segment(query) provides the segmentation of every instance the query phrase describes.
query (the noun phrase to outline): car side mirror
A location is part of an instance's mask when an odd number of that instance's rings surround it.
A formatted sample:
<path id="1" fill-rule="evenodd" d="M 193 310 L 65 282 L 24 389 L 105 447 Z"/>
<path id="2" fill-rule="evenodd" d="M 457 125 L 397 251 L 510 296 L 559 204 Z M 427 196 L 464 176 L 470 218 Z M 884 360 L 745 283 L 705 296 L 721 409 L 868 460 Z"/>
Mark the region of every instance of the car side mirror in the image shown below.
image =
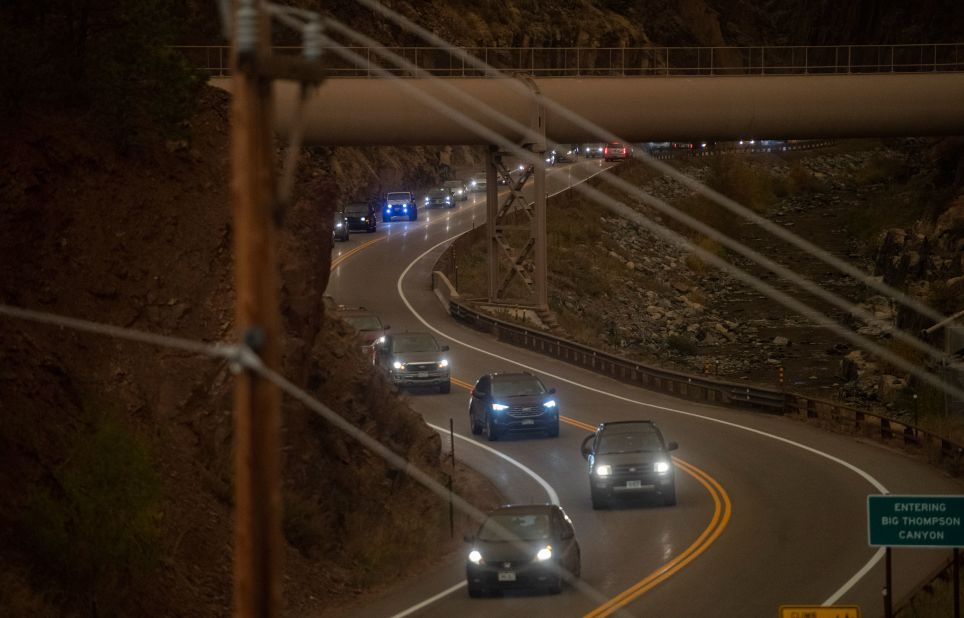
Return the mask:
<path id="1" fill-rule="evenodd" d="M 564 529 L 561 534 L 560 538 L 563 540 L 568 540 L 574 538 L 575 535 L 573 530 L 568 529 Z"/>
<path id="2" fill-rule="evenodd" d="M 556 392 L 556 388 L 554 387 L 550 387 L 547 391 L 548 394 L 555 394 Z"/>
<path id="3" fill-rule="evenodd" d="M 584 439 L 581 445 L 580 450 L 583 458 L 588 460 L 589 455 L 591 451 L 590 443 L 594 438 L 596 434 L 591 434 Z"/>
<path id="4" fill-rule="evenodd" d="M 678 443 L 674 441 L 672 441 L 667 444 L 667 451 L 673 451 L 678 449 L 679 447 Z"/>
<path id="5" fill-rule="evenodd" d="M 448 345 L 444 345 L 440 346 L 440 351 L 445 352 L 450 350 L 448 349 L 450 349 Z"/>
<path id="6" fill-rule="evenodd" d="M 383 328 L 383 330 L 388 330 L 392 327 L 389 325 L 384 325 Z"/>
<path id="7" fill-rule="evenodd" d="M 476 539 L 475 535 L 467 534 L 463 535 L 463 540 L 468 543 L 474 543 Z"/>
<path id="8" fill-rule="evenodd" d="M 477 398 L 480 399 L 484 399 L 486 398 L 486 394 L 485 392 L 474 389 L 473 388 L 472 395 L 472 396 Z"/>

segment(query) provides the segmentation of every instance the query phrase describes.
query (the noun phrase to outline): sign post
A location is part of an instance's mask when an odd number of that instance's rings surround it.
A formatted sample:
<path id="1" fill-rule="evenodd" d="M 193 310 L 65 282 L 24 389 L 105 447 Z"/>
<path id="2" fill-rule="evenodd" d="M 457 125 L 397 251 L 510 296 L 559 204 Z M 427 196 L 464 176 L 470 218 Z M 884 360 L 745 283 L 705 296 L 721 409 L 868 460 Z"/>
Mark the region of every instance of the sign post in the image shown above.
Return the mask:
<path id="1" fill-rule="evenodd" d="M 954 618 L 960 618 L 956 561 L 958 548 L 964 546 L 964 496 L 886 495 L 869 495 L 867 503 L 868 521 L 868 541 L 870 546 L 885 547 L 887 551 L 884 597 L 885 607 L 885 617 L 890 618 L 892 614 L 891 567 L 891 547 L 945 547 L 954 549 Z"/>

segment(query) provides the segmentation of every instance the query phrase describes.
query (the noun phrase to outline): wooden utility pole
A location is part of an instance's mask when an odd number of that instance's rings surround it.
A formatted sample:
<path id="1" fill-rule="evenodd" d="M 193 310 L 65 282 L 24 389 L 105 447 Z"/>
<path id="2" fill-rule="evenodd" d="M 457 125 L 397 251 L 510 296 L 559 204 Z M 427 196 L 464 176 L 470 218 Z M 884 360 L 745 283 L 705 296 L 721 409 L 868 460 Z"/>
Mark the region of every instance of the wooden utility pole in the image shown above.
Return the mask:
<path id="1" fill-rule="evenodd" d="M 281 344 L 276 247 L 274 149 L 271 116 L 270 80 L 258 76 L 260 64 L 269 52 L 270 23 L 258 0 L 247 3 L 235 0 L 234 9 L 246 4 L 249 12 L 255 9 L 259 35 L 256 47 L 239 50 L 238 31 L 232 37 L 232 64 L 231 147 L 232 173 L 231 194 L 235 237 L 236 322 L 238 331 L 268 369 L 280 369 Z M 234 571 L 234 614 L 241 618 L 272 618 L 280 615 L 282 595 L 281 478 L 281 395 L 277 387 L 247 369 L 237 376 L 234 406 L 235 486 Z"/>

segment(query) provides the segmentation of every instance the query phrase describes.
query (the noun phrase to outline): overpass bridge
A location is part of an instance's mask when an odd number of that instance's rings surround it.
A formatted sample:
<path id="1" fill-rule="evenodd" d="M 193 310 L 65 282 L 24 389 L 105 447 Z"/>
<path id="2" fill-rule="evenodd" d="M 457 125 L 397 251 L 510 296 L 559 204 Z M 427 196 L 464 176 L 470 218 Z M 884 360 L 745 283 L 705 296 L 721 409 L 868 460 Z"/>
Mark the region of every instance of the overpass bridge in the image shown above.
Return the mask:
<path id="1" fill-rule="evenodd" d="M 500 175 L 508 177 L 495 143 L 524 146 L 535 153 L 544 152 L 547 144 L 606 141 L 615 136 L 630 142 L 661 141 L 735 140 L 748 137 L 798 139 L 944 135 L 964 135 L 964 44 L 922 45 L 716 48 L 495 48 L 464 49 L 502 73 L 467 65 L 463 58 L 439 48 L 327 47 L 310 65 L 318 83 L 307 91 L 298 81 L 273 80 L 274 129 L 283 137 L 296 136 L 306 144 L 335 146 L 396 145 L 490 145 L 487 163 L 490 283 L 489 300 L 547 307 L 544 166 L 537 164 L 533 172 L 536 203 L 517 199 L 529 175 L 523 176 L 500 207 L 495 180 Z M 230 91 L 229 47 L 181 47 L 210 76 L 211 83 Z M 512 243 L 506 231 L 519 228 L 512 215 L 521 208 L 532 226 L 527 238 Z M 525 281 L 531 297 L 511 300 L 504 295 L 513 278 Z M 273 47 L 272 56 L 298 56 L 301 47 Z M 386 52 L 401 58 L 403 62 L 384 62 Z"/>

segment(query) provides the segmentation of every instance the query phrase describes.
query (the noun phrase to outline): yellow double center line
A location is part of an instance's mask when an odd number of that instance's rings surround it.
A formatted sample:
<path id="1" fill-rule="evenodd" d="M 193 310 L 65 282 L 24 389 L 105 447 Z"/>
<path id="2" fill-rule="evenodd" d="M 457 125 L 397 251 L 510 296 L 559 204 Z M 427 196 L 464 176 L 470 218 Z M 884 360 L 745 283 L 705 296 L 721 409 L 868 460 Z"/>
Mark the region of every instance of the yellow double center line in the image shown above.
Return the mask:
<path id="1" fill-rule="evenodd" d="M 674 558 L 605 603 L 586 614 L 583 618 L 601 618 L 609 615 L 624 607 L 681 570 L 709 548 L 722 533 L 728 524 L 732 511 L 732 505 L 729 496 L 717 480 L 701 469 L 674 456 L 673 461 L 678 467 L 699 482 L 709 492 L 714 504 L 714 512 L 708 524 L 692 544 Z M 560 415 L 560 420 L 575 427 L 591 432 L 595 432 L 595 426 L 573 418 Z M 452 383 L 468 390 L 472 390 L 472 385 L 452 377 Z"/>
<path id="2" fill-rule="evenodd" d="M 389 236 L 385 235 L 386 236 L 381 236 L 368 241 L 340 255 L 331 262 L 330 270 L 337 268 L 340 264 L 353 255 L 377 242 L 383 241 Z"/>

